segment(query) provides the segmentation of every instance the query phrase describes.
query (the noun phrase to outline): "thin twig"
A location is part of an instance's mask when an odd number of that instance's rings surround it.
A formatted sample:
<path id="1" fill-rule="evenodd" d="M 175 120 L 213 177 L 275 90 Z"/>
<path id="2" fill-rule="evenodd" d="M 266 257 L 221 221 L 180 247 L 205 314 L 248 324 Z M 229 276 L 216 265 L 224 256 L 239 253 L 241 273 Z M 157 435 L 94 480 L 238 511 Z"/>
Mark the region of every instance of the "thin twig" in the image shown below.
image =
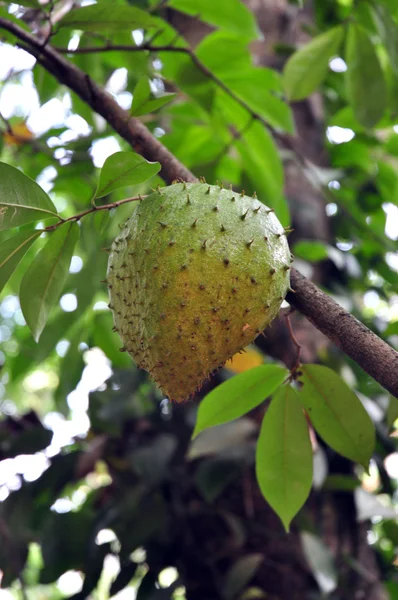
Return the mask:
<path id="1" fill-rule="evenodd" d="M 301 352 L 302 346 L 298 341 L 294 333 L 291 322 L 290 316 L 295 310 L 292 306 L 289 311 L 285 315 L 287 325 L 289 332 L 290 337 L 293 343 L 297 350 L 296 359 L 295 363 L 291 369 L 291 379 L 294 379 L 301 366 Z"/>
<path id="2" fill-rule="evenodd" d="M 66 223 L 74 221 L 77 222 L 84 216 L 104 210 L 110 210 L 118 207 L 124 204 L 136 201 L 140 201 L 147 196 L 141 195 L 125 199 L 111 203 L 99 206 L 95 206 L 82 212 L 72 216 L 66 219 L 59 217 L 59 222 L 56 223 L 45 228 L 43 231 L 49 232 L 54 230 L 60 226 Z"/>
<path id="3" fill-rule="evenodd" d="M 54 47 L 60 54 L 86 54 L 118 51 L 133 52 L 147 51 L 153 53 L 165 52 L 186 54 L 192 61 L 198 69 L 244 109 L 252 118 L 243 129 L 239 137 L 243 136 L 253 121 L 258 121 L 270 132 L 283 148 L 290 151 L 301 168 L 309 182 L 314 185 L 313 179 L 307 171 L 311 170 L 312 176 L 317 178 L 316 187 L 323 193 L 325 202 L 332 201 L 327 197 L 329 191 L 313 168 L 313 163 L 298 149 L 292 136 L 283 133 L 271 126 L 261 114 L 251 108 L 249 104 L 240 97 L 232 90 L 200 60 L 193 50 L 186 46 L 174 46 L 175 42 L 183 37 L 179 36 L 169 44 L 156 46 L 152 43 L 156 35 L 147 42 L 139 46 L 128 44 L 114 44 L 107 42 L 103 47 L 83 47 L 72 50 L 62 47 Z M 382 239 L 365 225 L 363 225 L 352 215 L 344 204 L 340 202 L 338 198 L 333 197 L 333 200 L 354 224 L 361 229 L 365 229 L 376 241 L 385 247 L 389 247 L 387 241 Z M 222 151 L 222 157 L 234 144 L 235 140 L 231 140 Z"/>

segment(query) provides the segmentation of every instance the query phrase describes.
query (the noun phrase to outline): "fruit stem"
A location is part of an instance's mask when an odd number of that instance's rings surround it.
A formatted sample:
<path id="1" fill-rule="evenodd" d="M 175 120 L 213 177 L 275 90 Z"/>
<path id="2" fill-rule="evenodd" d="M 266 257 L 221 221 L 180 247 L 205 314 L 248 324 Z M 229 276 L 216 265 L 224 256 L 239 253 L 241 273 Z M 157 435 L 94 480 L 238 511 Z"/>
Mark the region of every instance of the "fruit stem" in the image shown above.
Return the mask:
<path id="1" fill-rule="evenodd" d="M 140 195 L 138 196 L 124 199 L 111 203 L 93 207 L 66 219 L 60 217 L 58 222 L 45 228 L 43 231 L 49 232 L 54 230 L 60 226 L 68 222 L 74 221 L 78 222 L 81 218 L 89 214 L 103 210 L 110 210 L 118 207 L 124 204 L 129 203 L 134 201 L 138 201 L 142 200 L 146 196 Z"/>

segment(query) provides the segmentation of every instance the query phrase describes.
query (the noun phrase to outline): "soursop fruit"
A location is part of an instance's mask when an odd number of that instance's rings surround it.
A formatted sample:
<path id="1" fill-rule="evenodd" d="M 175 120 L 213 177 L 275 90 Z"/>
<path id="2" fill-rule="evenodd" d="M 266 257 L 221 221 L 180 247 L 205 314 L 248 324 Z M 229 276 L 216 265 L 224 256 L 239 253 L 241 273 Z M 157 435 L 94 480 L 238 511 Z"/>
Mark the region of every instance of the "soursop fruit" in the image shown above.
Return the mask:
<path id="1" fill-rule="evenodd" d="M 124 344 L 123 350 L 128 351 L 139 367 L 146 369 L 171 400 L 181 401 L 187 399 L 215 369 L 255 339 L 277 314 L 288 289 L 291 257 L 284 229 L 273 212 L 257 199 L 204 183 L 177 183 L 157 190 L 138 203 L 111 248 L 107 278 L 115 326 Z"/>

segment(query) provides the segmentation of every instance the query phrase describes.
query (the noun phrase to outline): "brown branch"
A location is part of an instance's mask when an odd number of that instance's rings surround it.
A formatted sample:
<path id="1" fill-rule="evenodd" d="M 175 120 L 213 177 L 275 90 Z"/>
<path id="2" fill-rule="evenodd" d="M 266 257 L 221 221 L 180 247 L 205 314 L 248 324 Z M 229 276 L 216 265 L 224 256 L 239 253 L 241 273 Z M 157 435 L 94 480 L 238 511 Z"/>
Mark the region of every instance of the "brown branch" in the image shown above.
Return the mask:
<path id="1" fill-rule="evenodd" d="M 139 153 L 149 160 L 160 162 L 162 166 L 161 175 L 167 183 L 177 179 L 193 182 L 197 181 L 194 175 L 150 133 L 142 123 L 123 110 L 111 96 L 99 86 L 85 73 L 64 58 L 55 50 L 48 45 L 44 47 L 38 39 L 15 24 L 0 17 L 0 27 L 12 33 L 19 41 L 19 45 L 36 58 L 40 64 L 58 80 L 76 93 L 95 111 L 99 114 Z M 369 374 L 394 395 L 398 397 L 398 353 L 378 337 L 297 271 L 292 269 L 291 284 L 296 293 L 289 293 L 287 300 Z M 190 54 L 193 59 L 194 55 L 190 50 L 175 50 Z M 214 81 L 214 75 L 209 71 L 209 75 Z M 226 92 L 231 94 L 227 87 Z M 225 85 L 221 82 L 224 90 Z"/>
<path id="2" fill-rule="evenodd" d="M 296 270 L 292 268 L 291 277 L 291 285 L 295 292 L 288 294 L 287 301 L 295 308 L 308 318 L 310 322 L 340 348 L 362 368 L 392 394 L 398 398 L 398 353 L 390 346 L 344 309 L 331 298 L 320 290 L 311 282 Z"/>
<path id="3" fill-rule="evenodd" d="M 35 57 L 39 63 L 59 81 L 73 91 L 96 112 L 102 116 L 120 136 L 126 140 L 139 154 L 152 161 L 159 161 L 162 166 L 160 173 L 164 180 L 169 183 L 178 178 L 182 178 L 187 181 L 195 181 L 194 175 L 164 146 L 154 137 L 150 135 L 147 129 L 138 119 L 131 117 L 127 111 L 121 108 L 113 97 L 92 80 L 90 76 L 64 58 L 49 45 L 44 46 L 40 40 L 14 23 L 0 17 L 0 29 L 5 29 L 14 35 L 18 41 L 18 45 Z"/>
<path id="4" fill-rule="evenodd" d="M 313 177 L 317 180 L 316 187 L 322 191 L 324 201 L 337 203 L 339 207 L 348 218 L 361 230 L 365 229 L 370 236 L 383 246 L 392 249 L 392 245 L 387 240 L 383 239 L 356 218 L 340 200 L 325 186 L 317 172 L 312 167 L 312 163 L 297 147 L 296 140 L 290 135 L 281 132 L 272 127 L 261 114 L 252 109 L 249 105 L 232 90 L 200 60 L 193 50 L 187 46 L 161 45 L 153 45 L 153 39 L 138 46 L 127 44 L 114 44 L 107 42 L 102 46 L 83 47 L 70 50 L 64 47 L 54 47 L 60 54 L 87 54 L 104 53 L 116 51 L 137 52 L 147 51 L 153 53 L 165 52 L 185 54 L 190 57 L 195 65 L 207 78 L 211 80 L 250 115 L 251 119 L 236 139 L 241 138 L 253 121 L 259 121 L 269 131 L 282 147 L 291 152 L 298 165 L 302 168 L 309 182 L 314 186 Z M 235 143 L 235 139 L 225 147 L 227 151 Z M 311 169 L 312 176 L 306 172 Z"/>
<path id="5" fill-rule="evenodd" d="M 119 44 L 112 44 L 108 43 L 104 46 L 75 48 L 77 49 L 71 50 L 67 48 L 57 47 L 53 48 L 61 54 L 85 54 L 109 52 L 115 51 L 136 52 L 148 51 L 154 53 L 164 52 L 185 54 L 189 57 L 195 65 L 208 79 L 212 81 L 230 97 L 249 113 L 252 119 L 260 121 L 266 127 L 278 138 L 285 141 L 285 137 L 274 130 L 259 113 L 255 111 L 243 100 L 234 92 L 200 60 L 193 50 L 187 46 L 161 45 L 154 45 L 149 42 L 139 46 Z"/>

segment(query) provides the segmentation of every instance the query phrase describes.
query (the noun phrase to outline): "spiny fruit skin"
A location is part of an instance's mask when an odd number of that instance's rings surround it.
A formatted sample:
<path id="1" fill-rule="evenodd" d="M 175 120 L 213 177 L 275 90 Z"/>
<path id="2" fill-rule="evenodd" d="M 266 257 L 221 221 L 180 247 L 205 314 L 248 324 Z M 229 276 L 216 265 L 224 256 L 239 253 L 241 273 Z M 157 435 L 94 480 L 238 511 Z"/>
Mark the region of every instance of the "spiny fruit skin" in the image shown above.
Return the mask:
<path id="1" fill-rule="evenodd" d="M 110 305 L 114 312 L 115 327 L 124 343 L 124 350 L 128 351 L 140 367 L 148 370 L 160 387 L 172 400 L 183 401 L 196 391 L 209 374 L 253 340 L 276 316 L 289 286 L 290 253 L 284 229 L 272 211 L 256 199 L 203 183 L 193 184 L 177 183 L 152 193 L 136 205 L 129 219 L 112 245 L 109 259 L 107 280 L 109 285 Z"/>

